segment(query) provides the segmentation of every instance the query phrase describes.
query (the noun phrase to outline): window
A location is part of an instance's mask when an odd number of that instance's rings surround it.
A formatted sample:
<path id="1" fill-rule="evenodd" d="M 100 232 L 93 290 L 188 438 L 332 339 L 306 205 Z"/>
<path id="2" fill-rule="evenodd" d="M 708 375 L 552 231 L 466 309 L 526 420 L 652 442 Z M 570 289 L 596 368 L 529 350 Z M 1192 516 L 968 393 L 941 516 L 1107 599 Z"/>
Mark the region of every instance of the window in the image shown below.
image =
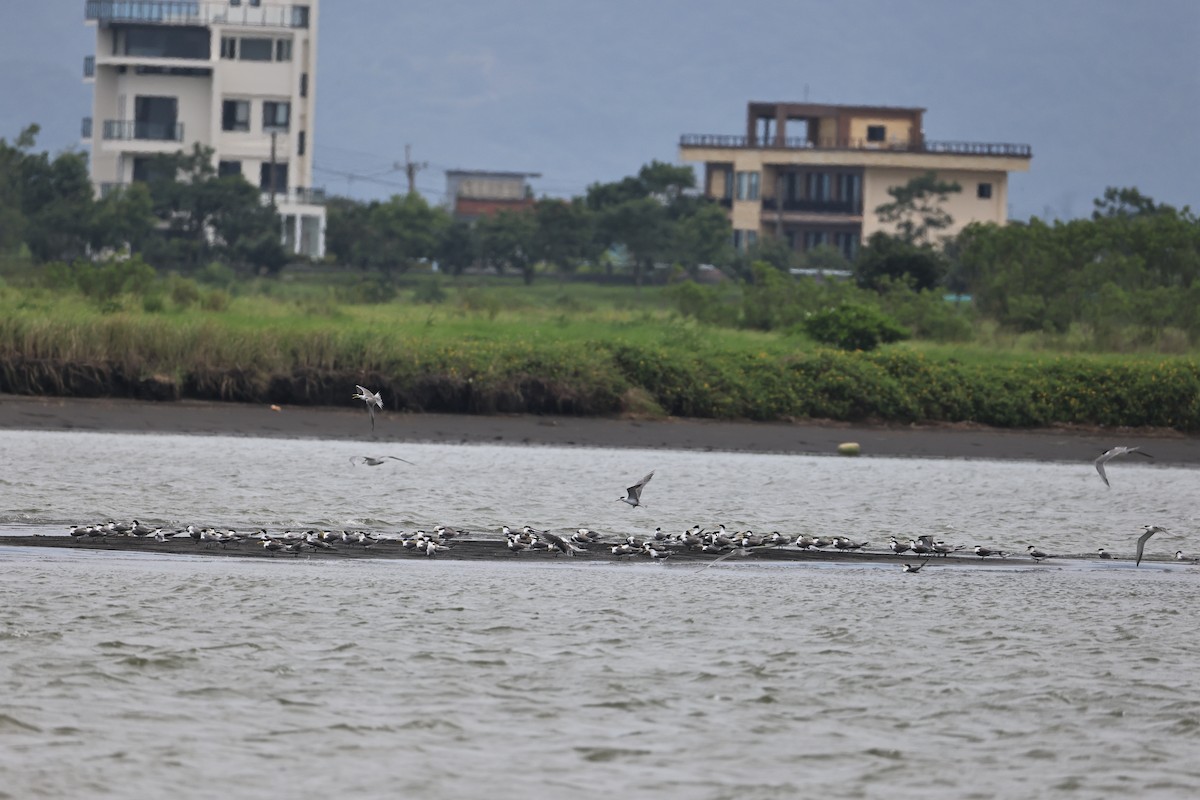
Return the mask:
<path id="1" fill-rule="evenodd" d="M 273 40 L 269 38 L 261 38 L 243 37 L 240 42 L 240 60 L 259 61 L 271 61 L 273 50 Z"/>
<path id="2" fill-rule="evenodd" d="M 735 250 L 742 252 L 754 247 L 757 242 L 757 231 L 751 230 L 739 230 L 735 229 L 733 232 L 733 241 Z"/>
<path id="3" fill-rule="evenodd" d="M 275 41 L 275 60 L 279 62 L 288 61 L 292 60 L 292 39 L 279 39 Z"/>
<path id="4" fill-rule="evenodd" d="M 286 163 L 276 163 L 273 170 L 271 162 L 263 162 L 260 168 L 260 188 L 264 191 L 273 191 L 282 193 L 287 191 L 288 167 Z"/>
<path id="5" fill-rule="evenodd" d="M 857 204 L 861 198 L 861 176 L 851 173 L 838 173 L 838 195 L 840 200 L 846 203 Z"/>
<path id="6" fill-rule="evenodd" d="M 823 231 L 807 231 L 804 236 L 805 250 L 808 251 L 825 244 L 828 244 L 828 234 Z"/>
<path id="7" fill-rule="evenodd" d="M 306 148 L 306 132 L 301 130 L 298 134 L 297 145 L 297 155 L 304 155 Z"/>
<path id="8" fill-rule="evenodd" d="M 238 7 L 241 6 L 241 0 L 230 0 L 230 5 L 234 7 Z"/>
<path id="9" fill-rule="evenodd" d="M 245 100 L 224 100 L 222 107 L 222 131 L 249 131 L 250 102 Z"/>
<path id="10" fill-rule="evenodd" d="M 221 59 L 236 59 L 237 55 L 237 38 L 224 35 L 221 39 Z"/>
<path id="11" fill-rule="evenodd" d="M 867 127 L 867 141 L 872 142 L 882 142 L 886 140 L 886 127 L 882 125 L 871 125 Z"/>
<path id="12" fill-rule="evenodd" d="M 301 74 L 300 79 L 299 92 L 299 96 L 303 98 L 308 96 L 308 73 L 306 72 Z"/>
<path id="13" fill-rule="evenodd" d="M 292 8 L 292 27 L 299 28 L 309 28 L 309 7 L 306 5 L 294 5 Z"/>
<path id="14" fill-rule="evenodd" d="M 238 176 L 242 176 L 242 165 L 240 161 L 227 161 L 223 160 L 218 162 L 218 177 Z"/>
<path id="15" fill-rule="evenodd" d="M 252 7 L 259 7 L 261 4 L 261 0 L 249 0 L 249 5 Z"/>
<path id="16" fill-rule="evenodd" d="M 977 197 L 980 199 L 990 199 L 992 196 L 992 183 L 980 182 L 977 187 Z"/>
<path id="17" fill-rule="evenodd" d="M 736 198 L 739 200 L 755 200 L 759 199 L 760 182 L 760 173 L 756 172 L 738 172 L 736 175 Z"/>
<path id="18" fill-rule="evenodd" d="M 281 130 L 285 131 L 289 128 L 290 118 L 290 102 L 266 101 L 263 105 L 263 130 Z"/>
<path id="19" fill-rule="evenodd" d="M 807 199 L 811 201 L 828 201 L 830 198 L 830 176 L 826 173 L 819 173 L 811 172 L 806 174 L 806 189 Z"/>
<path id="20" fill-rule="evenodd" d="M 848 261 L 853 261 L 857 255 L 858 245 L 858 238 L 857 234 L 850 232 L 840 232 L 834 234 L 834 245 Z"/>

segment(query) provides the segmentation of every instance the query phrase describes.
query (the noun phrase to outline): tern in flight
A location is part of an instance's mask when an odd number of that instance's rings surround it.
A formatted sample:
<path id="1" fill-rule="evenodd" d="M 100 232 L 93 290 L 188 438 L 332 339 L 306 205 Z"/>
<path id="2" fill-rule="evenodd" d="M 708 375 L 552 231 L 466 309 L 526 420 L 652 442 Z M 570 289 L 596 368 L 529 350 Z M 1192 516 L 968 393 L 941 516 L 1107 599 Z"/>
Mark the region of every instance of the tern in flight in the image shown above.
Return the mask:
<path id="1" fill-rule="evenodd" d="M 406 464 L 413 465 L 413 463 L 404 459 L 391 455 L 381 456 L 382 457 L 362 456 L 351 457 L 349 460 L 353 464 L 361 463 L 372 467 L 381 465 L 390 459 L 399 461 Z"/>
<path id="2" fill-rule="evenodd" d="M 1159 526 L 1149 525 L 1144 525 L 1145 531 L 1139 538 L 1137 542 L 1135 566 L 1139 566 L 1142 559 L 1145 545 L 1148 539 L 1156 533 L 1162 532 L 1166 532 L 1166 529 Z"/>
<path id="3" fill-rule="evenodd" d="M 1145 453 L 1140 450 L 1140 446 L 1129 447 L 1121 446 L 1117 446 L 1111 448 L 1103 453 L 1094 461 L 1096 469 L 1106 486 L 1111 486 L 1106 475 L 1104 465 L 1109 461 L 1115 457 L 1131 453 L 1136 453 L 1145 457 L 1152 458 L 1149 454 Z"/>
<path id="4" fill-rule="evenodd" d="M 368 389 L 360 385 L 356 385 L 358 392 L 351 397 L 354 399 L 359 399 L 365 402 L 370 415 L 372 429 L 374 431 L 375 409 L 377 407 L 382 410 L 383 404 L 380 393 L 376 392 L 372 392 Z"/>
<path id="5" fill-rule="evenodd" d="M 640 497 L 642 492 L 646 484 L 650 481 L 654 474 L 653 470 L 637 483 L 627 488 L 627 496 L 617 498 L 618 500 L 626 503 L 633 507 L 641 506 Z"/>

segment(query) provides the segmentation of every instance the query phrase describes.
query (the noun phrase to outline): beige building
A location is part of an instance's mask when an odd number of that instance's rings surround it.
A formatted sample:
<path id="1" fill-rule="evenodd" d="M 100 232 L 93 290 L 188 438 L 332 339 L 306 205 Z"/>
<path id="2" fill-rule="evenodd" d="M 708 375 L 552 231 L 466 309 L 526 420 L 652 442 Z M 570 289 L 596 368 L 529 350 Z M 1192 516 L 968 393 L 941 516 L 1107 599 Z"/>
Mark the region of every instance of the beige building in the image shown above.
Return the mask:
<path id="1" fill-rule="evenodd" d="M 874 212 L 877 207 L 892 200 L 887 189 L 904 185 L 912 178 L 933 171 L 940 180 L 958 182 L 963 191 L 950 195 L 943 207 L 955 221 L 943 234 L 952 235 L 973 221 L 1007 222 L 1008 172 L 1028 170 L 1032 154 L 1029 145 L 1016 144 L 926 141 L 922 121 L 924 109 L 816 104 L 751 102 L 748 107 L 745 135 L 683 135 L 680 142 L 681 159 L 704 164 L 703 193 L 728 207 L 737 248 L 745 249 L 763 236 L 777 236 L 801 253 L 823 244 L 836 246 L 847 258 L 853 258 L 862 242 L 879 230 L 888 231 Z"/>
<path id="2" fill-rule="evenodd" d="M 325 215 L 323 192 L 312 188 L 317 44 L 318 0 L 292 4 L 255 0 L 85 0 L 85 21 L 96 28 L 96 54 L 84 59 L 85 80 L 94 84 L 93 113 L 83 124 L 84 143 L 91 146 L 90 172 L 98 194 L 146 178 L 152 155 L 190 150 L 196 144 L 214 148 L 214 166 L 221 175 L 239 174 L 262 190 L 264 203 L 274 203 L 283 221 L 282 239 L 292 253 L 315 257 L 324 255 Z"/>

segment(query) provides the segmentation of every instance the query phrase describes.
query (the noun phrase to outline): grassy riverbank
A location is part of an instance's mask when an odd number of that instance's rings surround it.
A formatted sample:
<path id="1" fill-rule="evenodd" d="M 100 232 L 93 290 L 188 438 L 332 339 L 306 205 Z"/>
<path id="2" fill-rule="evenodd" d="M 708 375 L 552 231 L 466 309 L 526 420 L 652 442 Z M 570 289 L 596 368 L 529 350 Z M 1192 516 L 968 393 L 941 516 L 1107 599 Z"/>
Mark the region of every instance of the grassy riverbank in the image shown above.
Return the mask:
<path id="1" fill-rule="evenodd" d="M 974 422 L 1003 427 L 1034 427 L 1055 424 L 1158 427 L 1200 432 L 1200 360 L 1191 356 L 1031 354 L 963 346 L 898 344 L 870 353 L 823 350 L 800 335 L 748 331 L 688 321 L 674 313 L 663 289 L 569 285 L 543 287 L 539 293 L 471 288 L 435 303 L 344 304 L 310 291 L 286 297 L 221 291 L 217 301 L 154 305 L 127 298 L 102 308 L 77 293 L 7 287 L 0 291 L 0 393 L 94 397 L 187 398 L 306 405 L 343 405 L 355 382 L 382 389 L 392 408 L 461 413 L 527 412 L 584 415 L 636 414 L 759 420 L 822 418 L 845 421 Z"/>

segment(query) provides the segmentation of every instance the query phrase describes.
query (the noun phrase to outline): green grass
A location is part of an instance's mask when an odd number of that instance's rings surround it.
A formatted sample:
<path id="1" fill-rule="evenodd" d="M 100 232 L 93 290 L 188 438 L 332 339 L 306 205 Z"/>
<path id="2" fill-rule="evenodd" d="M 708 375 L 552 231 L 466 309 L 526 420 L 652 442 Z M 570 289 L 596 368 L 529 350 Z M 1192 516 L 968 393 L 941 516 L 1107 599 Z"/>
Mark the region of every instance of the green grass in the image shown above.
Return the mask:
<path id="1" fill-rule="evenodd" d="M 1157 354 L 1093 354 L 1049 349 L 1056 342 L 1028 337 L 1008 346 L 908 342 L 861 354 L 821 349 L 801 335 L 745 330 L 680 317 L 663 289 L 544 282 L 527 288 L 503 279 L 498 281 L 442 282 L 441 303 L 413 302 L 412 294 L 430 295 L 418 282 L 402 285 L 395 301 L 369 304 L 341 302 L 335 285 L 251 281 L 220 289 L 202 285 L 163 294 L 154 305 L 133 294 L 98 302 L 72 291 L 0 285 L 0 392 L 204 398 L 258 402 L 344 404 L 347 387 L 359 382 L 385 391 L 399 408 L 464 412 L 506 411 L 597 415 L 629 413 L 764 420 L 813 417 L 847 420 L 977 422 L 1014 428 L 1055 424 L 1153 426 L 1200 431 L 1200 362 L 1194 357 Z"/>

